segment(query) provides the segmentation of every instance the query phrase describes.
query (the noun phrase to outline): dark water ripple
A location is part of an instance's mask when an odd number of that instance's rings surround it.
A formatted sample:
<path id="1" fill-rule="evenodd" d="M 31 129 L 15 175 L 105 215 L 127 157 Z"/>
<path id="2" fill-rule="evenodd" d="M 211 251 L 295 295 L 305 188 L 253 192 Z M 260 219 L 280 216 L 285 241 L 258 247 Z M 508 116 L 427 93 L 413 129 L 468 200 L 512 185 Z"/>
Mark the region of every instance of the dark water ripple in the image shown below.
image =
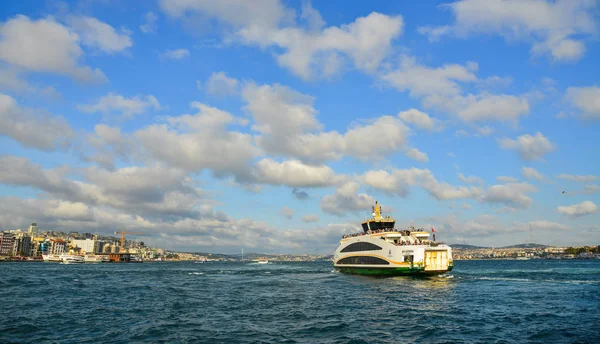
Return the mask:
<path id="1" fill-rule="evenodd" d="M 458 261 L 453 272 L 445 276 L 424 279 L 403 277 L 382 279 L 347 275 L 334 272 L 330 263 L 271 263 L 267 265 L 231 263 L 180 263 L 73 265 L 33 263 L 1 263 L 0 269 L 0 343 L 596 343 L 600 342 L 600 261 Z"/>

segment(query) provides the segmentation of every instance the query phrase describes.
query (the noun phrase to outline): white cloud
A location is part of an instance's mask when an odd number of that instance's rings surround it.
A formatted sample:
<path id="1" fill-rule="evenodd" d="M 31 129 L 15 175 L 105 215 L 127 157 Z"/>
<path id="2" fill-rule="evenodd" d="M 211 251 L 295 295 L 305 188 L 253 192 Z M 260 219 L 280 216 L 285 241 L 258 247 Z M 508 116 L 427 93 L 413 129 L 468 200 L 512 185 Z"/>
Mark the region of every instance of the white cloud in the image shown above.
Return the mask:
<path id="1" fill-rule="evenodd" d="M 254 120 L 253 130 L 258 131 L 261 135 L 256 138 L 257 144 L 268 153 L 279 156 L 295 158 L 308 163 L 319 164 L 329 160 L 336 160 L 348 155 L 364 161 L 382 158 L 386 155 L 405 148 L 409 131 L 408 127 L 398 118 L 390 116 L 384 116 L 374 119 L 370 123 L 362 125 L 355 124 L 344 135 L 335 131 L 323 132 L 323 126 L 316 118 L 317 111 L 313 106 L 314 98 L 277 84 L 259 86 L 252 84 L 247 84 L 242 91 L 242 97 L 248 104 L 243 108 L 251 114 Z"/>
<path id="2" fill-rule="evenodd" d="M 253 173 L 255 181 L 262 183 L 277 185 L 285 185 L 293 187 L 320 187 L 332 185 L 336 182 L 336 176 L 334 171 L 329 167 L 324 165 L 318 166 L 306 165 L 299 161 L 295 160 L 290 160 L 279 163 L 269 158 L 265 158 L 256 163 Z"/>
<path id="3" fill-rule="evenodd" d="M 374 12 L 367 16 L 358 18 L 352 23 L 343 25 L 339 27 L 329 27 L 317 33 L 297 28 L 286 28 L 279 30 L 272 34 L 270 43 L 286 50 L 282 55 L 276 56 L 279 64 L 290 69 L 295 74 L 305 79 L 311 79 L 317 73 L 327 77 L 336 74 L 340 67 L 340 59 L 344 54 L 350 58 L 358 69 L 371 73 L 376 71 L 382 61 L 388 54 L 391 49 L 391 41 L 402 34 L 403 22 L 401 15 L 393 17 Z"/>
<path id="4" fill-rule="evenodd" d="M 509 183 L 507 184 L 490 186 L 482 198 L 483 202 L 494 203 L 500 203 L 512 207 L 527 208 L 532 204 L 532 199 L 525 194 L 535 192 L 536 188 L 532 185 L 527 183 Z"/>
<path id="5" fill-rule="evenodd" d="M 406 151 L 406 155 L 410 158 L 420 162 L 427 162 L 429 159 L 426 153 L 420 151 L 416 148 L 411 148 Z"/>
<path id="6" fill-rule="evenodd" d="M 600 185 L 590 184 L 592 185 L 586 185 L 584 189 L 584 191 L 587 195 L 588 194 L 600 193 Z"/>
<path id="7" fill-rule="evenodd" d="M 161 59 L 165 59 L 180 60 L 186 58 L 190 56 L 190 54 L 189 50 L 185 49 L 175 49 L 173 50 L 167 50 L 160 54 Z"/>
<path id="8" fill-rule="evenodd" d="M 100 70 L 81 65 L 80 61 L 83 55 L 83 51 L 79 45 L 79 36 L 68 28 L 50 18 L 33 21 L 24 15 L 19 15 L 0 25 L 0 59 L 8 63 L 30 71 L 55 73 L 69 76 L 81 81 L 90 82 L 103 82 L 107 79 Z"/>
<path id="9" fill-rule="evenodd" d="M 361 182 L 375 189 L 404 197 L 408 195 L 408 188 L 414 186 L 419 186 L 426 190 L 431 196 L 438 200 L 443 200 L 467 198 L 477 198 L 483 191 L 480 187 L 475 187 L 453 186 L 445 182 L 439 182 L 428 169 L 422 169 L 413 168 L 401 170 L 396 169 L 389 172 L 382 170 L 375 170 L 369 171 L 358 178 Z"/>
<path id="10" fill-rule="evenodd" d="M 600 87 L 596 86 L 589 87 L 568 87 L 565 97 L 567 101 L 571 103 L 582 112 L 581 117 L 585 119 L 600 119 Z"/>
<path id="11" fill-rule="evenodd" d="M 463 174 L 462 173 L 458 173 L 458 179 L 464 183 L 473 184 L 484 184 L 484 182 L 482 178 L 475 176 L 471 176 L 467 177 Z"/>
<path id="12" fill-rule="evenodd" d="M 416 109 L 409 109 L 409 110 L 401 112 L 397 115 L 406 123 L 412 124 L 417 128 L 429 131 L 433 131 L 436 127 L 436 123 L 434 119 L 433 119 L 427 114 Z"/>
<path id="13" fill-rule="evenodd" d="M 158 18 L 153 12 L 149 11 L 144 16 L 145 20 L 144 24 L 139 26 L 140 30 L 144 33 L 148 34 L 149 33 L 155 33 L 157 27 L 156 22 Z"/>
<path id="14" fill-rule="evenodd" d="M 488 126 L 482 126 L 484 127 L 477 128 L 476 131 L 476 136 L 487 136 L 491 135 L 494 131 L 493 128 L 492 128 Z"/>
<path id="15" fill-rule="evenodd" d="M 227 1 L 217 2 L 207 1 L 163 0 L 160 5 L 170 16 L 186 19 L 195 16 L 205 19 L 217 19 L 225 31 L 225 41 L 264 47 L 276 46 L 284 51 L 275 57 L 280 65 L 289 69 L 295 74 L 305 79 L 310 79 L 316 76 L 330 77 L 339 71 L 346 58 L 352 61 L 356 68 L 368 72 L 375 72 L 381 62 L 391 51 L 391 42 L 402 34 L 403 21 L 401 16 L 389 16 L 374 12 L 351 23 L 323 28 L 324 23 L 319 13 L 307 3 L 302 6 L 301 18 L 308 23 L 308 30 L 295 25 L 294 21 L 295 17 L 293 10 L 285 7 L 281 1 L 269 0 L 249 3 L 244 1 Z"/>
<path id="16" fill-rule="evenodd" d="M 106 53 L 111 54 L 123 51 L 133 45 L 133 41 L 130 37 L 131 32 L 123 29 L 121 33 L 119 33 L 111 26 L 93 17 L 88 17 L 82 16 L 80 17 L 70 17 L 68 20 L 74 31 L 80 35 L 83 44 L 90 47 L 96 48 Z"/>
<path id="17" fill-rule="evenodd" d="M 593 175 L 577 175 L 565 174 L 561 174 L 557 176 L 557 178 L 562 179 L 578 182 L 590 182 L 598 180 L 598 177 Z"/>
<path id="18" fill-rule="evenodd" d="M 539 180 L 543 180 L 544 178 L 544 176 L 536 170 L 534 168 L 528 167 L 523 167 L 522 170 L 522 174 L 525 178 L 530 180 L 532 179 Z"/>
<path id="19" fill-rule="evenodd" d="M 500 182 L 507 183 L 516 183 L 520 181 L 516 178 L 507 176 L 499 176 L 495 178 Z"/>
<path id="20" fill-rule="evenodd" d="M 529 41 L 533 44 L 531 50 L 532 55 L 549 54 L 554 60 L 563 61 L 572 61 L 580 59 L 586 50 L 581 38 L 597 32 L 597 25 L 591 11 L 595 5 L 593 1 L 571 1 L 517 0 L 463 0 L 442 6 L 451 9 L 455 17 L 455 21 L 452 26 L 430 27 L 419 27 L 419 32 L 428 35 L 431 40 L 437 40 L 446 35 L 465 37 L 477 34 L 495 34 L 503 36 L 507 40 L 520 40 Z"/>
<path id="21" fill-rule="evenodd" d="M 113 127 L 103 124 L 97 124 L 94 128 L 94 133 L 88 136 L 88 141 L 94 152 L 89 154 L 84 154 L 84 160 L 94 162 L 106 169 L 113 170 L 115 166 L 115 161 L 117 158 L 121 158 L 127 162 L 129 156 L 135 149 L 134 143 L 131 138 L 123 134 L 119 127 Z"/>
<path id="22" fill-rule="evenodd" d="M 134 133 L 134 137 L 141 143 L 140 148 L 146 153 L 157 159 L 170 165 L 189 171 L 199 172 L 205 169 L 209 169 L 218 176 L 229 175 L 233 174 L 240 178 L 244 177 L 248 178 L 249 162 L 259 155 L 260 151 L 254 144 L 252 136 L 248 134 L 227 130 L 227 126 L 236 122 L 236 118 L 225 112 L 199 103 L 192 103 L 192 107 L 197 109 L 197 113 L 173 117 L 167 117 L 166 122 L 170 124 L 155 124 L 139 130 Z"/>
<path id="23" fill-rule="evenodd" d="M 302 217 L 302 221 L 306 223 L 311 223 L 318 222 L 319 220 L 319 216 L 315 214 L 308 214 L 303 216 Z"/>
<path id="24" fill-rule="evenodd" d="M 81 111 L 88 113 L 102 113 L 106 115 L 110 114 L 114 114 L 126 119 L 143 113 L 150 109 L 156 110 L 160 109 L 160 105 L 157 99 L 153 95 L 141 96 L 137 96 L 130 98 L 126 98 L 121 95 L 110 93 L 109 94 L 100 98 L 97 103 L 86 105 L 78 105 L 77 108 Z"/>
<path id="25" fill-rule="evenodd" d="M 30 84 L 27 80 L 23 79 L 21 74 L 16 68 L 12 68 L 0 68 L 0 91 L 8 91 L 35 97 L 42 96 L 54 99 L 62 98 L 60 94 L 53 86 L 42 86 L 34 84 Z"/>
<path id="26" fill-rule="evenodd" d="M 343 137 L 345 145 L 345 153 L 349 155 L 365 161 L 375 158 L 381 158 L 390 153 L 397 151 L 405 146 L 410 130 L 398 119 L 391 116 L 383 116 L 378 118 L 371 124 L 356 127 L 349 129 Z M 427 158 L 426 154 L 416 150 L 409 154 L 422 160 Z"/>
<path id="27" fill-rule="evenodd" d="M 501 148 L 506 149 L 516 150 L 522 159 L 530 161 L 535 160 L 539 160 L 543 158 L 543 156 L 553 151 L 556 147 L 544 136 L 539 132 L 534 136 L 527 134 L 519 136 L 516 140 L 505 138 L 501 139 L 498 141 Z"/>
<path id="28" fill-rule="evenodd" d="M 585 201 L 578 204 L 567 206 L 560 206 L 556 209 L 559 213 L 570 216 L 572 218 L 574 218 L 587 215 L 594 214 L 600 211 L 600 208 L 594 203 L 590 201 Z"/>
<path id="29" fill-rule="evenodd" d="M 461 84 L 472 84 L 479 81 L 475 73 L 478 68 L 477 63 L 467 62 L 465 66 L 454 64 L 448 64 L 435 68 L 419 65 L 414 57 L 403 55 L 400 59 L 399 65 L 394 69 L 382 75 L 382 79 L 401 92 L 408 91 L 411 96 L 419 99 L 426 108 L 437 108 L 456 116 L 466 122 L 491 121 L 507 121 L 516 122 L 521 117 L 529 114 L 529 104 L 526 97 L 503 94 L 494 94 L 487 92 L 476 94 L 464 93 Z"/>
<path id="30" fill-rule="evenodd" d="M 532 221 L 528 223 L 531 225 L 532 229 L 553 230 L 558 230 L 567 231 L 572 229 L 570 226 L 558 223 L 545 220 L 535 220 L 537 221 Z"/>
<path id="31" fill-rule="evenodd" d="M 322 198 L 320 204 L 321 210 L 324 212 L 340 216 L 342 216 L 349 212 L 358 212 L 368 210 L 375 204 L 375 199 L 369 195 L 361 193 L 356 194 L 360 187 L 358 183 L 352 181 L 344 184 L 338 187 L 333 195 L 327 195 Z"/>
<path id="32" fill-rule="evenodd" d="M 213 72 L 205 84 L 207 92 L 212 95 L 221 97 L 236 94 L 238 91 L 238 80 L 234 78 L 230 78 L 223 72 Z"/>
<path id="33" fill-rule="evenodd" d="M 12 97 L 0 93 L 0 135 L 7 136 L 19 142 L 25 146 L 47 151 L 70 147 L 71 141 L 75 136 L 73 130 L 65 118 L 61 116 L 55 116 L 47 113 L 42 110 L 37 110 L 19 107 L 16 101 Z"/>
<path id="34" fill-rule="evenodd" d="M 294 214 L 294 210 L 286 206 L 284 206 L 284 207 L 280 209 L 279 214 L 290 220 L 293 218 Z"/>

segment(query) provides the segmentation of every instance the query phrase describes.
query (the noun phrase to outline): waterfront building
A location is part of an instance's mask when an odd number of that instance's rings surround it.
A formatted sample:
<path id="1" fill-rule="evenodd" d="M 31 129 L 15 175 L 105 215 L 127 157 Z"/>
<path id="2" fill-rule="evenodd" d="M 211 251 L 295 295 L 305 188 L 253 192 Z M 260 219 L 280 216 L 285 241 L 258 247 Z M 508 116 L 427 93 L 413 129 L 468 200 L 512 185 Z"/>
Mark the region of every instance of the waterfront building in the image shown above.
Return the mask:
<path id="1" fill-rule="evenodd" d="M 35 236 L 37 232 L 37 227 L 38 229 L 37 223 L 33 223 L 29 226 L 28 233 L 27 231 L 28 236 L 32 238 L 35 237 Z"/>
<path id="2" fill-rule="evenodd" d="M 12 254 L 16 256 L 27 256 L 31 255 L 31 239 L 27 234 L 20 232 L 14 236 L 13 250 Z"/>
<path id="3" fill-rule="evenodd" d="M 90 254 L 97 253 L 96 246 L 96 241 L 91 239 L 87 239 L 81 240 L 76 239 L 71 241 L 71 246 L 80 248 L 82 253 Z"/>
<path id="4" fill-rule="evenodd" d="M 0 255 L 4 255 L 8 256 L 13 254 L 14 246 L 15 235 L 11 233 L 7 232 L 0 232 Z"/>
<path id="5" fill-rule="evenodd" d="M 68 251 L 67 248 L 67 243 L 65 240 L 59 239 L 50 239 L 50 243 L 48 252 L 52 255 L 60 255 Z"/>

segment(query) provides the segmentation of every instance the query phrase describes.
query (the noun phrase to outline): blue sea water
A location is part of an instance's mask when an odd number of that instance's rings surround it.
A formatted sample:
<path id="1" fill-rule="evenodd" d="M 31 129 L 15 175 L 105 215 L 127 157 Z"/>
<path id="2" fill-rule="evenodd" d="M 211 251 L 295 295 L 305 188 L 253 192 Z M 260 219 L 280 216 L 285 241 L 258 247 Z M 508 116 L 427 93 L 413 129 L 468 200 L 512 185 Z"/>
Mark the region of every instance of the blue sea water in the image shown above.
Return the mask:
<path id="1" fill-rule="evenodd" d="M 600 261 L 531 261 L 456 261 L 455 270 L 445 275 L 429 278 L 375 278 L 341 274 L 334 271 L 330 262 L 271 263 L 264 265 L 245 263 L 154 263 L 132 264 L 66 265 L 47 263 L 0 263 L 0 343 L 596 343 L 600 342 Z"/>

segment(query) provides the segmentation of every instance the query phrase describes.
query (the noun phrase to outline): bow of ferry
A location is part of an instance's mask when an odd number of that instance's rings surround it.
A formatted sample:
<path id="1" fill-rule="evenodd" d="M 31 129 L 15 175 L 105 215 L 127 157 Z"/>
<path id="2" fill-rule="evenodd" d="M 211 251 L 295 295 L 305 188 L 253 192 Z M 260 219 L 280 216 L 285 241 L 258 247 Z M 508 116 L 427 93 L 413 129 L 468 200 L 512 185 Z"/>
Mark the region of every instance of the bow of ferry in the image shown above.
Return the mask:
<path id="1" fill-rule="evenodd" d="M 395 220 L 388 216 L 383 218 L 380 204 L 376 203 L 373 209 L 373 217 L 362 223 L 363 232 L 344 236 L 334 254 L 334 268 L 342 272 L 365 275 L 382 276 L 415 275 L 431 275 L 442 274 L 453 269 L 452 250 L 448 245 L 430 239 L 430 233 L 422 230 L 417 230 L 413 227 L 407 230 L 401 230 L 395 229 Z"/>

